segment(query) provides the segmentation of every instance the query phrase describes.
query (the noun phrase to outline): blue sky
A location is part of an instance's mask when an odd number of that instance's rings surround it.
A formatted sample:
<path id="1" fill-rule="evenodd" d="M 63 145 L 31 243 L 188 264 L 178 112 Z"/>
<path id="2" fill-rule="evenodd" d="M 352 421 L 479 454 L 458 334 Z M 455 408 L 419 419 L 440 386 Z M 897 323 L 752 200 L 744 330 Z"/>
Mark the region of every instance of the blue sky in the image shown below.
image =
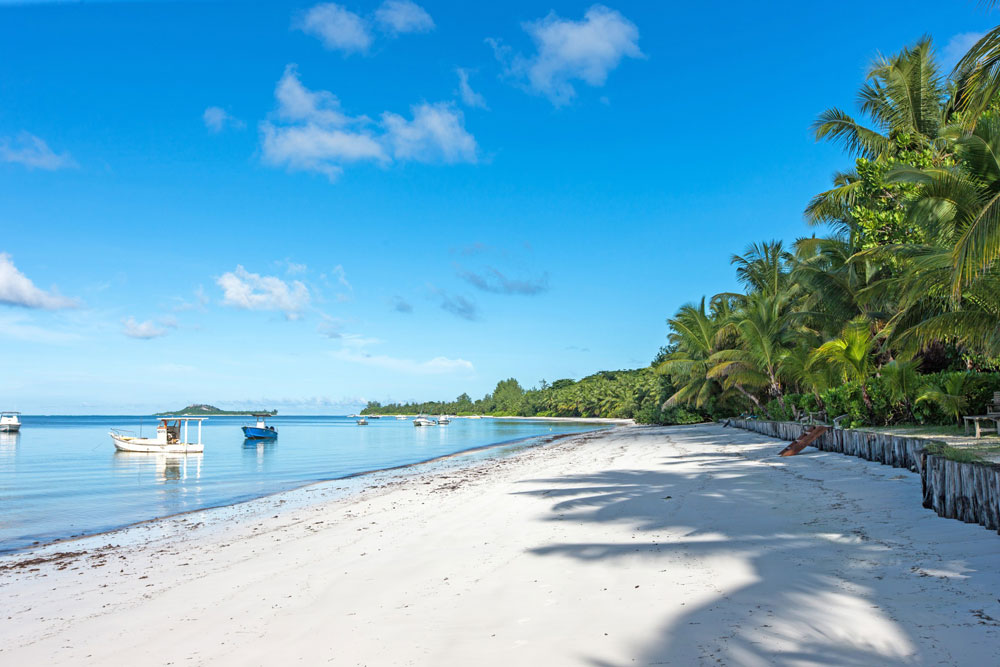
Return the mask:
<path id="1" fill-rule="evenodd" d="M 815 144 L 808 125 L 827 106 L 850 108 L 869 60 L 931 33 L 947 61 L 995 21 L 974 2 L 702 4 L 630 2 L 481 3 L 421 1 L 320 3 L 246 2 L 0 2 L 0 342 L 5 353 L 0 408 L 36 413 L 143 413 L 200 401 L 228 407 L 276 407 L 284 413 L 337 413 L 354 409 L 361 400 L 452 398 L 465 390 L 478 397 L 509 375 L 526 384 L 648 364 L 666 337 L 665 319 L 684 302 L 736 287 L 728 257 L 753 241 L 807 235 L 801 209 L 848 160 L 835 146 Z"/>

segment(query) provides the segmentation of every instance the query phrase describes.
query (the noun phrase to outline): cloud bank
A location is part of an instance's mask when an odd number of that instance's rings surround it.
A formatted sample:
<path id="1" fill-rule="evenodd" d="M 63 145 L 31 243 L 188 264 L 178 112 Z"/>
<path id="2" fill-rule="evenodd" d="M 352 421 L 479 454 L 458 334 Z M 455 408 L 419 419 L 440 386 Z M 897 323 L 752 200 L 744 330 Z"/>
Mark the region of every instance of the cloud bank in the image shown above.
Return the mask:
<path id="1" fill-rule="evenodd" d="M 298 319 L 303 309 L 309 305 L 311 299 L 309 291 L 305 284 L 297 280 L 286 282 L 275 276 L 265 276 L 247 271 L 241 264 L 232 272 L 228 272 L 219 277 L 216 282 L 223 290 L 223 304 L 247 310 L 280 311 L 289 319 Z"/>
<path id="2" fill-rule="evenodd" d="M 30 169 L 38 169 L 52 171 L 79 166 L 68 152 L 57 154 L 40 138 L 27 132 L 20 132 L 16 138 L 0 137 L 0 162 L 20 164 Z"/>
<path id="3" fill-rule="evenodd" d="M 123 326 L 123 332 L 126 336 L 137 339 L 151 339 L 164 336 L 168 333 L 168 329 L 176 328 L 176 321 L 172 320 L 162 320 L 159 325 L 150 319 L 139 323 L 135 318 L 131 316 L 122 320 Z"/>
<path id="4" fill-rule="evenodd" d="M 548 290 L 548 273 L 536 278 L 518 279 L 510 278 L 495 268 L 489 266 L 483 273 L 477 273 L 458 267 L 458 274 L 460 278 L 482 291 L 498 294 L 509 295 L 536 295 Z"/>
<path id="5" fill-rule="evenodd" d="M 637 27 L 620 13 L 601 5 L 594 5 L 586 11 L 581 21 L 565 20 L 553 12 L 544 18 L 521 25 L 535 43 L 536 52 L 528 56 L 515 54 L 498 40 L 488 40 L 507 74 L 517 80 L 523 81 L 529 90 L 545 96 L 556 106 L 568 104 L 577 94 L 572 82 L 579 81 L 594 87 L 604 86 L 610 72 L 617 68 L 624 57 L 639 58 L 643 56 L 638 45 L 639 32 Z"/>
<path id="6" fill-rule="evenodd" d="M 237 129 L 241 129 L 245 128 L 245 123 L 241 120 L 233 116 L 221 107 L 215 106 L 211 106 L 206 108 L 203 114 L 203 121 L 206 127 L 213 133 L 219 133 L 228 128 Z"/>
<path id="7" fill-rule="evenodd" d="M 39 288 L 14 265 L 11 255 L 7 253 L 0 253 L 0 303 L 27 308 L 52 310 L 76 307 L 80 304 L 77 300 L 62 296 L 55 291 L 46 291 Z"/>
<path id="8" fill-rule="evenodd" d="M 409 0 L 387 0 L 375 11 L 375 18 L 382 28 L 391 34 L 416 33 L 428 32 L 434 29 L 435 25 L 430 15 L 420 6 Z"/>
<path id="9" fill-rule="evenodd" d="M 396 162 L 448 163 L 477 162 L 477 144 L 472 135 L 465 130 L 462 112 L 449 103 L 422 103 L 411 107 L 412 120 L 391 112 L 382 113 L 379 123 L 365 116 L 351 117 L 342 110 L 339 99 L 330 91 L 310 91 L 301 82 L 295 65 L 288 65 L 275 90 L 277 108 L 273 118 L 260 124 L 262 159 L 266 164 L 285 167 L 289 170 L 321 173 L 334 182 L 347 165 L 359 163 L 386 165 Z"/>

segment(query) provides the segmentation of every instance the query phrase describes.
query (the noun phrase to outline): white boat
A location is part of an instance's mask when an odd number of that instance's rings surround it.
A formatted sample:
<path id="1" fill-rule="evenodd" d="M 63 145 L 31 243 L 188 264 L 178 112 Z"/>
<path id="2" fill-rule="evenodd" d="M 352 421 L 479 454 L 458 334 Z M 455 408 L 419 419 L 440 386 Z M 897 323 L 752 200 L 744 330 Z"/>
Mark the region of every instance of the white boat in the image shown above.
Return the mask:
<path id="1" fill-rule="evenodd" d="M 438 417 L 437 422 L 438 425 L 446 425 L 450 424 L 450 419 L 447 415 L 443 415 Z"/>
<path id="2" fill-rule="evenodd" d="M 361 426 L 364 425 L 368 425 L 368 421 L 364 416 L 356 420 L 357 425 Z"/>
<path id="3" fill-rule="evenodd" d="M 20 428 L 21 424 L 19 420 L 19 412 L 7 411 L 5 412 L 0 412 L 0 432 L 11 433 L 18 432 Z"/>
<path id="4" fill-rule="evenodd" d="M 428 426 L 433 426 L 437 425 L 437 422 L 424 416 L 419 416 L 413 420 L 413 424 L 415 427 Z"/>
<path id="5" fill-rule="evenodd" d="M 111 429 L 110 435 L 117 450 L 125 452 L 142 453 L 201 453 L 205 450 L 201 440 L 202 423 L 207 417 L 171 416 L 160 419 L 156 431 L 156 438 L 143 438 L 119 429 Z M 190 442 L 188 435 L 188 426 L 191 421 L 197 422 L 197 442 Z M 181 425 L 183 422 L 183 434 Z"/>
<path id="6" fill-rule="evenodd" d="M 402 415 L 398 415 L 394 417 L 397 420 L 404 420 L 404 422 L 407 418 L 406 416 Z"/>

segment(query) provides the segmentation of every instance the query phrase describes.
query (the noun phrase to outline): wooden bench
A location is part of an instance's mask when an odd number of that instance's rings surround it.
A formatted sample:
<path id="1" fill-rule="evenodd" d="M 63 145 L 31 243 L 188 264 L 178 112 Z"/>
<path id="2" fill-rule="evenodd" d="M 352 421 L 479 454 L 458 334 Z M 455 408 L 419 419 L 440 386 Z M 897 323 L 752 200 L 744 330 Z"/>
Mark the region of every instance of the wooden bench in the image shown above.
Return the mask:
<path id="1" fill-rule="evenodd" d="M 969 436 L 969 425 L 971 421 L 974 425 L 975 429 L 975 437 L 980 438 L 984 429 L 981 424 L 985 421 L 993 422 L 992 432 L 1000 434 L 1000 415 L 973 415 L 971 416 L 963 416 L 965 434 Z M 991 429 L 987 428 L 986 431 L 990 432 Z"/>

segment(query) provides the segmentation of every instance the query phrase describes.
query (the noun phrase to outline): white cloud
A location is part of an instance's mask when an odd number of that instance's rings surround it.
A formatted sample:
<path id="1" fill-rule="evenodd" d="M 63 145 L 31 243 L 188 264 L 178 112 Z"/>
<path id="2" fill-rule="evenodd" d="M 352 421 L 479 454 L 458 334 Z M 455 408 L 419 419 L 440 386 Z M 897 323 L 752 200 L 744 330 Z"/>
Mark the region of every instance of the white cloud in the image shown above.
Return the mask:
<path id="1" fill-rule="evenodd" d="M 51 171 L 79 166 L 68 152 L 59 154 L 55 153 L 44 140 L 27 132 L 21 132 L 14 140 L 9 137 L 0 137 L 0 162 L 6 162 L 24 165 L 30 169 L 41 169 Z"/>
<path id="2" fill-rule="evenodd" d="M 523 24 L 524 29 L 534 40 L 537 52 L 529 57 L 512 54 L 510 48 L 502 45 L 496 40 L 488 40 L 509 75 L 525 80 L 529 89 L 545 96 L 556 106 L 567 104 L 576 96 L 572 81 L 578 80 L 595 87 L 603 86 L 609 73 L 616 68 L 624 57 L 638 58 L 643 56 L 637 43 L 639 35 L 637 27 L 620 13 L 601 5 L 593 5 L 586 12 L 582 21 L 575 21 L 561 18 L 553 12 L 543 19 Z"/>
<path id="3" fill-rule="evenodd" d="M 979 32 L 967 32 L 957 34 L 952 37 L 945 46 L 942 51 L 940 61 L 942 69 L 949 72 L 972 47 L 983 37 L 985 33 Z"/>
<path id="4" fill-rule="evenodd" d="M 292 64 L 286 66 L 284 73 L 276 86 L 275 97 L 278 103 L 278 115 L 285 120 L 294 121 L 301 121 L 323 125 L 338 126 L 346 126 L 351 120 L 341 110 L 339 100 L 329 91 L 310 91 L 301 84 L 296 65 Z"/>
<path id="5" fill-rule="evenodd" d="M 288 319 L 299 319 L 302 310 L 310 303 L 310 294 L 308 288 L 298 280 L 287 282 L 273 276 L 264 276 L 249 272 L 239 264 L 233 272 L 228 272 L 219 277 L 216 282 L 224 290 L 223 304 L 249 310 L 270 310 L 283 312 Z"/>
<path id="6" fill-rule="evenodd" d="M 293 27 L 320 39 L 326 48 L 332 50 L 339 50 L 347 54 L 366 51 L 372 43 L 372 38 L 367 21 L 360 16 L 335 3 L 321 3 L 309 9 L 294 22 Z"/>
<path id="7" fill-rule="evenodd" d="M 164 336 L 168 333 L 168 329 L 176 328 L 177 324 L 176 319 L 172 318 L 163 318 L 158 325 L 152 320 L 147 320 L 139 323 L 134 317 L 131 316 L 122 320 L 123 326 L 123 334 L 129 337 L 139 339 L 151 339 Z"/>
<path id="8" fill-rule="evenodd" d="M 394 157 L 399 160 L 412 160 L 422 162 L 440 162 L 451 163 L 464 162 L 475 163 L 477 158 L 477 145 L 475 139 L 464 129 L 464 119 L 461 112 L 448 103 L 423 104 L 412 107 L 413 120 L 407 120 L 397 114 L 386 112 L 382 117 L 387 139 L 393 150 Z"/>
<path id="9" fill-rule="evenodd" d="M 212 106 L 205 109 L 203 116 L 203 121 L 206 127 L 214 133 L 218 133 L 228 128 L 237 129 L 241 129 L 245 128 L 245 123 L 241 120 L 233 116 L 221 107 Z"/>
<path id="10" fill-rule="evenodd" d="M 286 273 L 290 275 L 299 275 L 305 273 L 308 269 L 307 265 L 302 263 L 297 263 L 290 260 L 286 260 Z"/>
<path id="11" fill-rule="evenodd" d="M 330 91 L 312 91 L 303 86 L 294 65 L 288 65 L 274 92 L 278 105 L 274 118 L 260 123 L 262 159 L 265 163 L 295 171 L 310 171 L 325 174 L 332 182 L 341 174 L 345 165 L 364 162 L 385 165 L 393 161 L 447 162 L 476 162 L 477 145 L 474 138 L 466 131 L 462 113 L 447 103 L 423 104 L 413 107 L 412 121 L 391 112 L 382 113 L 380 125 L 365 116 L 352 117 L 342 112 L 339 101 Z"/>
<path id="12" fill-rule="evenodd" d="M 455 69 L 459 79 L 459 92 L 460 98 L 465 105 L 469 107 L 488 109 L 485 99 L 481 94 L 474 91 L 469 84 L 469 75 L 468 71 L 462 68 Z"/>
<path id="13" fill-rule="evenodd" d="M 384 29 L 393 34 L 429 32 L 434 29 L 435 25 L 433 20 L 426 10 L 410 0 L 387 0 L 375 11 L 375 19 Z"/>
<path id="14" fill-rule="evenodd" d="M 347 288 L 348 290 L 353 291 L 353 287 L 346 277 L 346 273 L 343 266 L 338 264 L 339 265 L 335 266 L 332 272 L 337 278 L 339 284 Z"/>
<path id="15" fill-rule="evenodd" d="M 459 373 L 472 373 L 475 369 L 472 363 L 463 359 L 452 359 L 445 357 L 437 357 L 424 361 L 396 358 L 385 355 L 372 355 L 352 349 L 345 348 L 331 352 L 332 356 L 340 360 L 396 372 L 421 375 L 433 375 Z"/>
<path id="16" fill-rule="evenodd" d="M 0 303 L 28 308 L 52 310 L 77 307 L 79 304 L 77 300 L 65 297 L 54 290 L 46 291 L 39 288 L 14 265 L 11 255 L 7 253 L 0 253 Z"/>

